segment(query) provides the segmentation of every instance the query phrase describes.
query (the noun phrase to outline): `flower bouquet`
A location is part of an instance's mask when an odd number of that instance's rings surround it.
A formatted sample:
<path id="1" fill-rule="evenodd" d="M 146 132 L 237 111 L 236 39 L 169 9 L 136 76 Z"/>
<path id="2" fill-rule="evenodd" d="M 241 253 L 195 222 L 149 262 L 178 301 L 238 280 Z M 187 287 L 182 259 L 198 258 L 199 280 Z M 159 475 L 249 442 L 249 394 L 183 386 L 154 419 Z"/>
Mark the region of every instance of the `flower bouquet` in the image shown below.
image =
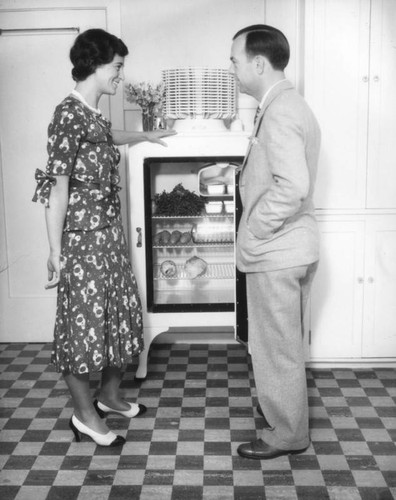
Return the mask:
<path id="1" fill-rule="evenodd" d="M 155 118 L 157 116 L 161 116 L 162 112 L 162 107 L 165 96 L 165 85 L 161 83 L 155 86 L 149 83 L 141 82 L 137 84 L 130 84 L 126 85 L 126 96 L 128 102 L 135 102 L 142 108 L 142 118 L 143 130 L 153 130 Z"/>

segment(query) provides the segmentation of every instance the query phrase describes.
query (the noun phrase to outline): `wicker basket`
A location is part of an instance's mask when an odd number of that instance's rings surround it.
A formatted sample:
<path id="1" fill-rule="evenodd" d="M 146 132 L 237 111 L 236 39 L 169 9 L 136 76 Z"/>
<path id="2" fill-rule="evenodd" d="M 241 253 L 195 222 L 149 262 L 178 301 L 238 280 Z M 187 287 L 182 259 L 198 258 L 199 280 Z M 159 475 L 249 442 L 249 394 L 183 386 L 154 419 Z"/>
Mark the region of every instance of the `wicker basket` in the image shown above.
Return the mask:
<path id="1" fill-rule="evenodd" d="M 162 70 L 162 78 L 166 88 L 165 98 L 164 115 L 166 119 L 181 120 L 191 119 L 196 120 L 221 120 L 234 118 L 236 113 L 236 87 L 234 78 L 226 69 L 215 69 L 204 67 L 189 67 L 185 68 Z"/>

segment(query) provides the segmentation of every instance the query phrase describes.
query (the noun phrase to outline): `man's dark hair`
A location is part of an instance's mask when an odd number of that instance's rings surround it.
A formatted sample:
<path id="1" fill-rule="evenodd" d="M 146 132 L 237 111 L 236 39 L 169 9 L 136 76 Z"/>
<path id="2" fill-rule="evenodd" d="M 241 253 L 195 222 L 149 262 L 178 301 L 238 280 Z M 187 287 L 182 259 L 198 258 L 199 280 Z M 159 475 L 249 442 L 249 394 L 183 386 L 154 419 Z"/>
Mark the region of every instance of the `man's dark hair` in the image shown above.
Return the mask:
<path id="1" fill-rule="evenodd" d="M 115 36 L 101 29 L 89 29 L 78 35 L 70 51 L 70 59 L 73 65 L 72 76 L 75 81 L 82 81 L 95 72 L 97 67 L 111 62 L 116 54 L 124 58 L 128 53 L 128 49 L 122 40 Z"/>
<path id="2" fill-rule="evenodd" d="M 284 34 L 279 30 L 271 26 L 260 24 L 256 25 L 251 25 L 240 30 L 234 35 L 233 40 L 246 33 L 245 50 L 249 59 L 257 55 L 263 55 L 268 59 L 274 69 L 283 71 L 289 62 L 290 54 L 290 49 L 288 41 Z"/>

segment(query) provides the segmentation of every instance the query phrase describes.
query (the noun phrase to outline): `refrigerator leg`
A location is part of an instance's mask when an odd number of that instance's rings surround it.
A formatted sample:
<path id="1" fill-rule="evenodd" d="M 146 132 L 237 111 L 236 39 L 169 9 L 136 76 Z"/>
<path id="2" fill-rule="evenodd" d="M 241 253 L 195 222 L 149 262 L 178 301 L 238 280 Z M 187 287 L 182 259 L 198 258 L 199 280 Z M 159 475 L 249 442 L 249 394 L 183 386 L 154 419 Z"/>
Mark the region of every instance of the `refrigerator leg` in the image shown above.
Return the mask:
<path id="1" fill-rule="evenodd" d="M 144 380 L 147 376 L 147 372 L 148 356 L 151 344 L 155 337 L 162 333 L 166 332 L 169 329 L 159 328 L 144 328 L 144 340 L 145 348 L 143 352 L 139 356 L 139 362 L 137 370 L 135 376 L 135 380 L 140 381 Z"/>

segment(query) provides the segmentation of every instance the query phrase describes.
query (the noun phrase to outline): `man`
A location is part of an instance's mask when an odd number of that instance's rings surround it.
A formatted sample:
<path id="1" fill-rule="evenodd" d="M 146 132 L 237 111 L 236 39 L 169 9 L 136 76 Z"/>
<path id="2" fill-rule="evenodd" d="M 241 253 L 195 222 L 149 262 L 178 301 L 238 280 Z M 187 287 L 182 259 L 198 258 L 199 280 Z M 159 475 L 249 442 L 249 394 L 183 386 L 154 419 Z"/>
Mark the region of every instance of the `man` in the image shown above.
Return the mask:
<path id="1" fill-rule="evenodd" d="M 269 459 L 286 454 L 303 452 L 310 444 L 308 421 L 308 401 L 304 358 L 302 317 L 319 256 L 318 232 L 312 200 L 320 145 L 320 129 L 312 112 L 304 100 L 285 77 L 284 70 L 289 60 L 289 43 L 281 31 L 267 25 L 255 25 L 242 29 L 234 36 L 231 51 L 231 68 L 241 92 L 251 95 L 261 103 L 239 179 L 239 188 L 243 209 L 237 236 L 237 268 L 246 274 L 249 332 L 249 343 L 259 404 L 257 410 L 265 419 L 260 439 L 239 445 L 238 452 L 241 456 L 254 459 Z"/>

